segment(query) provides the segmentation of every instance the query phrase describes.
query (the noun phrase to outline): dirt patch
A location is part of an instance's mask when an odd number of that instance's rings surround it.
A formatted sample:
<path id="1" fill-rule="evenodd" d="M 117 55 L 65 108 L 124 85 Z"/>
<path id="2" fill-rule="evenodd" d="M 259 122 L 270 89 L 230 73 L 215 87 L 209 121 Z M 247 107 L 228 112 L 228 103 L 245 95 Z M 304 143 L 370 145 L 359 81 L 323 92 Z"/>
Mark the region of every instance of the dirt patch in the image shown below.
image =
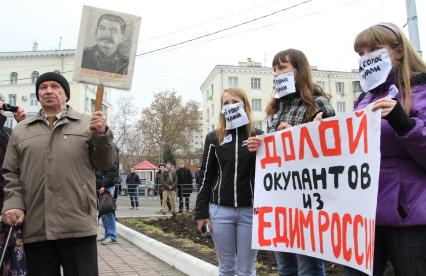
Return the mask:
<path id="1" fill-rule="evenodd" d="M 191 255 L 217 266 L 217 258 L 214 249 L 214 245 L 210 237 L 201 237 L 196 228 L 195 223 L 191 214 L 180 214 L 173 217 L 151 218 L 125 218 L 119 219 L 119 222 L 133 229 L 161 242 L 185 252 Z M 276 269 L 276 263 L 274 253 L 269 251 L 259 251 L 257 259 L 257 275 L 278 275 Z M 340 275 L 344 275 L 344 270 L 343 266 L 326 262 L 326 267 L 327 275 L 335 276 Z M 395 274 L 388 270 L 384 275 L 390 276 Z"/>

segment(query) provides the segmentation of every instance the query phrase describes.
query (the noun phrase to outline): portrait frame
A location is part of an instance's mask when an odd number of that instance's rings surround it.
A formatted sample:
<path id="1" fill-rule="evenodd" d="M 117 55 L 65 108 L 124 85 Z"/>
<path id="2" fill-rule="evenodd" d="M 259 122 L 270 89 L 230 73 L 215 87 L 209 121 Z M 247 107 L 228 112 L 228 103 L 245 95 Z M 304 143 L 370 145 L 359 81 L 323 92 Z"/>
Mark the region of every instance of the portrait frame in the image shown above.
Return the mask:
<path id="1" fill-rule="evenodd" d="M 126 90 L 131 88 L 133 74 L 139 35 L 141 17 L 125 13 L 88 6 L 83 6 L 77 49 L 76 50 L 73 80 L 79 82 Z M 118 27 L 121 40 L 118 44 L 114 39 L 108 42 L 112 49 L 117 49 L 112 53 L 104 54 L 103 48 L 98 45 L 100 40 L 97 39 L 98 33 L 98 23 L 105 20 Z M 117 23 L 116 18 L 120 19 L 118 22 L 125 22 L 125 26 L 121 23 Z"/>

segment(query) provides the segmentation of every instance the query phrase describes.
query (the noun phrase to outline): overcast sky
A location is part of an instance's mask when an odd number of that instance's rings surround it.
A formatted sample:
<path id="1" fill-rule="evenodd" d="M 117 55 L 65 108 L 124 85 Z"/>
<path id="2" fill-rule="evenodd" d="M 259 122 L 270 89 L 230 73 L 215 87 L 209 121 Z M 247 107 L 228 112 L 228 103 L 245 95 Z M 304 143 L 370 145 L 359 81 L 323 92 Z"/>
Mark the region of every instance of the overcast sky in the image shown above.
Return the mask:
<path id="1" fill-rule="evenodd" d="M 200 86 L 215 65 L 220 64 L 235 65 L 240 61 L 250 58 L 270 66 L 272 57 L 279 51 L 289 48 L 296 48 L 305 52 L 311 64 L 325 70 L 342 70 L 346 71 L 356 68 L 358 58 L 352 47 L 354 38 L 358 32 L 375 23 L 389 21 L 401 27 L 406 23 L 406 0 L 313 0 L 299 6 L 230 30 L 168 50 L 140 56 L 136 60 L 131 92 L 139 108 L 150 105 L 153 93 L 168 89 L 175 89 L 186 99 L 201 100 Z M 40 50 L 58 49 L 60 36 L 62 39 L 61 49 L 72 49 L 76 48 L 83 4 L 142 16 L 137 54 L 143 53 L 210 33 L 278 11 L 304 1 L 282 0 L 223 0 L 207 1 L 183 0 L 179 1 L 167 0 L 144 1 L 130 0 L 18 0 L 2 2 L 0 32 L 2 36 L 0 52 L 31 50 L 33 41 L 37 41 Z M 426 0 L 416 0 L 422 50 L 426 56 Z M 130 93 L 123 91 L 114 91 L 114 99 L 123 93 Z M 408 27 L 403 29 L 408 36 Z"/>

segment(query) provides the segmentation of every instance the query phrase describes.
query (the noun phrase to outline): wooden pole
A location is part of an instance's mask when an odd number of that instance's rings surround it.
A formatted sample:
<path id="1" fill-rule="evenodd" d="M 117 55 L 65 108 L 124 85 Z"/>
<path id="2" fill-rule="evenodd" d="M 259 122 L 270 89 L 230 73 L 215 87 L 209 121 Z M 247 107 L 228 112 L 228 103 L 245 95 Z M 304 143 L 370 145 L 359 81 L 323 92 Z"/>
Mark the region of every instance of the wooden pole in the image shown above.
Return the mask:
<path id="1" fill-rule="evenodd" d="M 101 111 L 102 104 L 103 100 L 104 92 L 104 86 L 102 84 L 97 86 L 96 100 L 95 103 L 95 111 Z"/>

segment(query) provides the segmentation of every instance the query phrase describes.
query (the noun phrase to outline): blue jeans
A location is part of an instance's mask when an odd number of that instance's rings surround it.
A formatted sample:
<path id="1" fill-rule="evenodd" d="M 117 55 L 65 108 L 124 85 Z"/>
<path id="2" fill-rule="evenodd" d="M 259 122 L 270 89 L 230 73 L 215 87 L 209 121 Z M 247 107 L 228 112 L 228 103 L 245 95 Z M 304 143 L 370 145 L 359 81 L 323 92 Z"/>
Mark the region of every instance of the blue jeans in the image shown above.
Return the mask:
<path id="1" fill-rule="evenodd" d="M 403 276 L 407 275 L 412 276 L 421 276 L 426 275 L 426 226 L 397 227 L 387 226 L 381 226 L 377 225 L 375 231 L 375 244 L 374 255 L 373 276 L 380 276 L 384 275 L 387 260 L 390 259 L 394 272 L 395 276 Z M 368 275 L 346 266 L 345 273 L 346 276 L 359 276 Z"/>
<path id="2" fill-rule="evenodd" d="M 257 250 L 251 249 L 252 221 L 253 215 L 253 211 L 252 207 L 227 207 L 214 204 L 210 204 L 209 210 L 212 227 L 211 232 L 213 241 L 215 246 L 219 261 L 219 276 L 240 275 L 249 276 L 256 275 L 255 265 L 256 265 Z"/>
<path id="3" fill-rule="evenodd" d="M 116 219 L 114 214 L 112 213 L 108 213 L 110 214 L 106 214 L 101 217 L 102 223 L 104 227 L 105 231 L 104 236 L 105 239 L 109 237 L 110 238 L 115 241 L 117 240 L 116 227 Z M 114 193 L 115 187 L 112 187 L 107 189 L 111 194 L 112 196 Z"/>
<path id="4" fill-rule="evenodd" d="M 323 260 L 303 255 L 291 253 L 281 252 L 275 252 L 276 259 L 278 267 L 277 270 L 280 276 L 326 276 Z"/>

